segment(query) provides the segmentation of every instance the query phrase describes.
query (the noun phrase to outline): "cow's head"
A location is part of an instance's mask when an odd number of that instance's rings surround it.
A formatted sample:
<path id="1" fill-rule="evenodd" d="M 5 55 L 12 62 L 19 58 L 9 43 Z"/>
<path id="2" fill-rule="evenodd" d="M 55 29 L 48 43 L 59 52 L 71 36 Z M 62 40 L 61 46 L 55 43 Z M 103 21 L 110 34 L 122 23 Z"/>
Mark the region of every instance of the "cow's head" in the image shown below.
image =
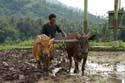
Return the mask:
<path id="1" fill-rule="evenodd" d="M 90 36 L 85 34 L 86 33 L 79 33 L 77 36 L 78 41 L 79 45 L 80 50 L 79 48 L 80 53 L 79 51 L 80 55 L 82 55 L 85 54 L 83 55 L 88 54 L 89 46 L 89 42 L 90 40 L 94 40 L 95 36 L 95 35 Z"/>
<path id="2" fill-rule="evenodd" d="M 49 37 L 45 36 L 43 37 L 42 37 L 39 43 L 41 50 L 41 54 L 45 56 L 50 56 L 51 53 L 54 40 L 55 39 L 50 39 Z"/>

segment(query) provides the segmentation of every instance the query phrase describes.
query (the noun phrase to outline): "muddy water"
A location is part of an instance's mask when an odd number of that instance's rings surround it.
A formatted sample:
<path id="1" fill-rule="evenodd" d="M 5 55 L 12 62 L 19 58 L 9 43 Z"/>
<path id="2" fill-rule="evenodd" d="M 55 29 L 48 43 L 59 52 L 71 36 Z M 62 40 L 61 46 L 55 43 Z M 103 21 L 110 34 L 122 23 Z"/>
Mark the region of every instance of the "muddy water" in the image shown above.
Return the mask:
<path id="1" fill-rule="evenodd" d="M 66 72 L 66 68 L 68 63 L 65 63 L 63 62 L 66 57 L 64 56 L 67 54 L 62 51 L 57 50 L 56 53 L 56 55 L 53 61 L 51 66 L 53 73 L 50 74 L 50 76 L 43 76 L 42 72 L 37 70 L 35 60 L 31 53 L 31 51 L 21 50 L 15 50 L 13 51 L 4 51 L 0 52 L 0 83 L 125 83 L 125 52 L 90 52 L 88 56 L 88 60 L 86 64 L 85 76 L 81 76 L 81 73 L 77 74 L 72 73 L 73 69 L 74 71 L 73 67 L 70 73 L 68 73 Z M 64 69 L 61 68 L 63 67 Z"/>
<path id="2" fill-rule="evenodd" d="M 90 52 L 88 56 L 88 60 L 86 64 L 85 76 L 81 76 L 81 72 L 77 74 L 74 74 L 73 72 L 74 68 L 72 68 L 70 74 L 64 74 L 60 73 L 54 78 L 57 80 L 53 81 L 53 79 L 43 80 L 44 79 L 40 80 L 39 79 L 39 83 L 45 82 L 46 83 L 125 83 L 125 52 Z M 58 71 L 59 68 L 56 68 L 55 71 L 57 74 L 56 70 Z"/>
<path id="3" fill-rule="evenodd" d="M 125 83 L 125 52 L 90 52 L 89 55 L 86 67 L 86 71 L 87 73 L 88 79 L 90 79 L 89 76 L 91 77 L 91 75 L 92 75 L 96 76 L 92 78 L 94 80 L 89 82 L 91 83 L 92 82 L 96 83 L 97 80 L 100 81 L 100 83 L 104 83 L 102 82 L 107 83 Z M 93 78 L 98 77 L 95 79 Z M 99 80 L 98 79 L 99 77 Z"/>

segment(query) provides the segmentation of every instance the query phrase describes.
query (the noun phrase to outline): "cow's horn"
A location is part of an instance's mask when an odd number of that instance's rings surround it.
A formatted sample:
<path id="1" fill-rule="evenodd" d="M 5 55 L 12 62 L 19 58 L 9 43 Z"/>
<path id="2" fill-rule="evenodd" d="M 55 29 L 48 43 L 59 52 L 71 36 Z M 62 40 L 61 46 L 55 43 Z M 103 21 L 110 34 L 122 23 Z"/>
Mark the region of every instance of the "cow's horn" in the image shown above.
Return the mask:
<path id="1" fill-rule="evenodd" d="M 54 40 L 54 39 L 53 37 L 52 39 L 49 40 L 53 42 Z"/>

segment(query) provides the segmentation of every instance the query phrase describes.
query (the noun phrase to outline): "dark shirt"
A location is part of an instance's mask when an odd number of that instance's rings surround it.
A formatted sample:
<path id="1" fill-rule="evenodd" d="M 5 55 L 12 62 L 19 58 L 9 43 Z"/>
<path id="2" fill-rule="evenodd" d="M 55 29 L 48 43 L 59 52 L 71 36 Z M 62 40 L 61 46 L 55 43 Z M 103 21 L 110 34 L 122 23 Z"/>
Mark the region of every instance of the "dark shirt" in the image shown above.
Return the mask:
<path id="1" fill-rule="evenodd" d="M 48 23 L 46 24 L 44 24 L 42 28 L 41 34 L 44 34 L 52 38 L 56 38 L 55 37 L 56 32 L 61 33 L 59 32 L 63 32 L 62 31 L 59 27 L 58 25 L 51 25 Z"/>

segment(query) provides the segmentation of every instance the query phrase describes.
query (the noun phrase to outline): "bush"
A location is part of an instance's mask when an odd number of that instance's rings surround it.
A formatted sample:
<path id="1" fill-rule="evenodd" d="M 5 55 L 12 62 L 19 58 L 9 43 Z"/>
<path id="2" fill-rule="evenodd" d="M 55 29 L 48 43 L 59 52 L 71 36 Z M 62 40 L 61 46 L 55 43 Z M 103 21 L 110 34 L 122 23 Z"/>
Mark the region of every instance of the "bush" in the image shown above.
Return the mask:
<path id="1" fill-rule="evenodd" d="M 125 48 L 125 42 L 121 41 L 119 41 L 119 47 L 121 48 Z"/>

